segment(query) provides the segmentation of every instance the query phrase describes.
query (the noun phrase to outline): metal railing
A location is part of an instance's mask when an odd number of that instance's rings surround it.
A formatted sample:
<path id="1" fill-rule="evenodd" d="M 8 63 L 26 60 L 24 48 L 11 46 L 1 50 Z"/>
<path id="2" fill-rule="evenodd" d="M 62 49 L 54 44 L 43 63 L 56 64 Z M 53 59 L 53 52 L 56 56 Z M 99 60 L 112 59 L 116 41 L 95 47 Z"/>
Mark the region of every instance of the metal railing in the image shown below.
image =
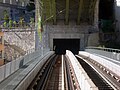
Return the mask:
<path id="1" fill-rule="evenodd" d="M 109 52 L 113 52 L 120 53 L 120 49 L 107 48 L 99 47 L 88 47 L 85 49 L 95 49 L 105 51 Z"/>
<path id="2" fill-rule="evenodd" d="M 120 49 L 114 49 L 110 48 L 96 47 L 87 47 L 85 51 L 92 53 L 93 53 L 105 56 L 112 59 L 119 60 L 120 62 Z"/>
<path id="3" fill-rule="evenodd" d="M 0 28 L 5 29 L 9 29 L 22 28 L 34 28 L 35 27 L 35 23 L 34 22 L 32 23 L 27 23 L 25 22 L 21 24 L 20 23 L 12 24 L 14 23 L 8 24 L 10 23 L 6 23 L 6 25 L 2 24 L 1 23 Z"/>

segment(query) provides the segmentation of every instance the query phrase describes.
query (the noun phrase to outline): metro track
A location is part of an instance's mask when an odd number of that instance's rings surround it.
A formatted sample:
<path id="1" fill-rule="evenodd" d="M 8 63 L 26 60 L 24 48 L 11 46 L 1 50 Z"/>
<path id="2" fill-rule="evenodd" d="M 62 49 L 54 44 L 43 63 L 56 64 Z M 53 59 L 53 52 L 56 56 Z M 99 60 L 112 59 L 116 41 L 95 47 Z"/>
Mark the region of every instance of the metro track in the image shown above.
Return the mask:
<path id="1" fill-rule="evenodd" d="M 62 89 L 67 90 L 80 90 L 80 87 L 76 78 L 76 76 L 74 72 L 74 70 L 70 61 L 65 55 L 55 55 L 55 54 L 51 56 L 42 67 L 39 71 L 39 72 L 33 80 L 27 89 L 28 90 L 64 90 Z M 77 55 L 77 58 L 80 64 L 88 75 L 93 82 L 98 88 L 100 90 L 120 90 L 119 87 L 119 81 L 117 86 L 117 83 L 115 87 L 114 83 L 113 85 L 109 82 L 110 80 L 114 81 L 113 80 L 109 78 L 109 80 L 106 79 L 106 77 L 108 77 L 102 70 L 101 72 L 103 72 L 102 75 L 99 71 L 101 70 L 99 69 L 98 71 L 98 67 L 89 60 L 85 60 L 85 58 L 79 58 Z M 101 66 L 97 64 L 97 65 L 98 66 L 100 67 Z M 105 78 L 103 77 L 106 76 Z M 88 59 L 87 57 L 86 59 Z"/>
<path id="2" fill-rule="evenodd" d="M 93 60 L 89 59 L 89 58 L 77 55 L 76 56 L 79 62 L 87 73 L 90 78 L 91 78 L 94 83 L 98 88 L 100 90 L 120 90 L 120 82 L 117 80 L 115 78 L 113 74 L 111 75 L 110 73 L 112 72 L 110 71 L 103 66 L 97 62 L 96 62 Z"/>
<path id="3" fill-rule="evenodd" d="M 53 64 L 51 61 L 51 60 L 55 59 L 56 55 L 52 55 L 42 67 L 39 71 L 39 72 L 31 83 L 27 89 L 28 90 L 41 90 L 39 89 L 44 87 L 44 85 L 46 77 L 46 74 L 49 73 L 45 71 L 48 71 L 49 67 Z"/>
<path id="4" fill-rule="evenodd" d="M 27 90 L 62 90 L 62 87 L 65 90 L 76 90 L 76 88 L 78 87 L 75 84 L 75 82 L 77 82 L 75 78 L 76 78 L 73 71 L 71 66 L 69 62 L 66 57 L 67 56 L 61 55 L 63 56 L 59 55 L 54 55 L 52 56 L 51 56 L 43 66 L 39 72 L 36 76 L 34 80 L 32 81 Z M 63 68 L 63 72 L 65 73 L 62 73 L 62 66 Z M 79 89 L 77 89 L 77 90 L 81 90 Z M 64 80 L 63 82 L 61 81 Z"/>

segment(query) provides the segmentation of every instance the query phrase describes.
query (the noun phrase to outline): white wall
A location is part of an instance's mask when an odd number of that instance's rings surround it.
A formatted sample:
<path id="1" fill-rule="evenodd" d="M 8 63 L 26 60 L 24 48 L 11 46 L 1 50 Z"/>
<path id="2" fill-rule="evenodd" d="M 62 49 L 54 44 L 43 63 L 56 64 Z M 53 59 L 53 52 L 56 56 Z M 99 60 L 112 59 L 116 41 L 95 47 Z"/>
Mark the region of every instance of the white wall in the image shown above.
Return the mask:
<path id="1" fill-rule="evenodd" d="M 120 32 L 120 0 L 115 0 L 115 13 L 116 25 L 116 30 Z"/>

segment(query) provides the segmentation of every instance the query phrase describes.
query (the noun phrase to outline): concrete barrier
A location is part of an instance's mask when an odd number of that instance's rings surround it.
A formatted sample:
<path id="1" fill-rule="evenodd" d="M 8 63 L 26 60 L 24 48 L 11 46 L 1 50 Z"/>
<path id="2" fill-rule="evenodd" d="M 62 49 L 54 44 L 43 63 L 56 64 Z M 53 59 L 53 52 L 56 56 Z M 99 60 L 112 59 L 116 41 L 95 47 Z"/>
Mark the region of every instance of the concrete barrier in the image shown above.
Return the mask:
<path id="1" fill-rule="evenodd" d="M 24 60 L 23 65 L 24 65 L 30 61 L 34 59 L 34 57 L 38 57 L 36 56 L 34 56 L 34 52 L 29 54 L 25 56 L 24 55 Z"/>
<path id="2" fill-rule="evenodd" d="M 28 55 L 24 56 L 24 64 L 22 65 L 24 65 L 29 62 L 29 56 L 31 55 Z"/>
<path id="3" fill-rule="evenodd" d="M 0 66 L 0 82 L 6 78 L 20 68 L 24 65 L 28 63 L 33 60 L 39 59 L 41 58 L 37 58 L 41 56 L 41 52 L 39 49 L 38 51 L 30 53 L 27 55 L 23 57 L 21 57 L 6 64 L 2 66 Z M 45 52 L 44 53 L 46 54 L 49 50 L 47 49 L 43 51 Z M 4 77 L 3 78 L 3 76 L 4 76 Z"/>
<path id="4" fill-rule="evenodd" d="M 16 63 L 15 66 L 15 71 L 19 69 L 20 67 L 20 62 L 22 59 L 23 58 L 18 58 L 20 59 L 17 59 L 15 63 Z"/>
<path id="5" fill-rule="evenodd" d="M 10 72 L 11 68 L 11 62 L 10 62 L 6 64 L 5 67 L 5 78 L 7 78 L 11 73 L 10 74 L 11 70 Z"/>
<path id="6" fill-rule="evenodd" d="M 31 53 L 25 56 L 24 55 L 24 60 L 23 65 L 24 65 L 38 57 L 41 56 L 41 51 L 38 51 Z"/>
<path id="7" fill-rule="evenodd" d="M 74 56 L 72 52 L 67 50 L 66 53 L 66 54 L 68 57 L 72 65 L 77 79 L 81 90 L 98 90 L 98 86 L 97 88 L 96 86 L 89 77 L 85 71 L 79 63 L 75 56 Z M 86 54 L 86 57 L 89 57 L 89 54 Z M 84 54 L 85 54 L 85 53 L 84 52 Z"/>
<path id="8" fill-rule="evenodd" d="M 46 55 L 45 55 L 46 57 L 43 58 L 43 57 L 42 57 L 36 60 L 37 61 L 31 64 L 29 67 L 26 68 L 26 70 L 23 71 L 22 74 L 25 74 L 24 76 L 25 76 L 24 79 L 22 81 L 20 81 L 19 85 L 15 88 L 15 90 L 26 90 L 27 88 L 30 85 L 31 82 L 35 77 L 37 75 L 38 72 L 45 62 L 45 63 L 48 58 L 53 54 L 54 52 L 51 51 L 52 52 L 46 53 Z M 28 74 L 28 70 L 27 69 L 29 69 L 30 70 Z M 26 74 L 25 74 L 26 73 Z"/>
<path id="9" fill-rule="evenodd" d="M 4 81 L 5 75 L 5 65 L 4 65 L 0 67 L 0 83 L 3 79 Z"/>
<path id="10" fill-rule="evenodd" d="M 6 64 L 2 66 L 0 66 L 0 82 L 6 78 L 17 70 L 19 69 L 19 67 L 21 59 L 17 59 L 19 60 L 15 60 Z"/>
<path id="11" fill-rule="evenodd" d="M 98 87 L 95 86 L 95 83 L 94 85 L 91 79 L 87 79 L 85 80 L 86 88 L 85 86 L 84 90 L 99 90 Z"/>
<path id="12" fill-rule="evenodd" d="M 81 81 L 80 86 L 82 90 L 86 90 L 85 89 L 86 86 L 87 88 L 85 80 L 91 79 L 86 75 L 88 74 L 85 73 L 81 73 Z M 88 88 L 88 90 L 89 90 L 89 89 Z"/>
<path id="13" fill-rule="evenodd" d="M 54 53 L 52 52 L 48 52 L 50 53 L 46 53 L 46 57 L 39 57 L 39 59 L 34 60 L 33 63 L 29 64 L 29 66 L 25 68 L 24 69 L 23 71 L 18 74 L 15 78 L 14 77 L 12 81 L 11 81 L 6 85 L 2 88 L 0 89 L 3 90 L 26 90 L 29 85 L 35 77 L 38 72 L 44 63 L 47 59 L 48 58 Z"/>
<path id="14" fill-rule="evenodd" d="M 11 68 L 10 72 L 11 70 L 10 74 L 14 73 L 16 69 L 15 68 L 16 64 L 15 66 L 16 62 L 16 60 L 15 60 L 11 62 L 11 66 L 10 70 Z"/>
<path id="15" fill-rule="evenodd" d="M 88 76 L 87 74 L 81 74 L 81 81 L 82 79 L 81 84 L 81 89 L 84 90 L 98 90 L 98 86 L 97 88 L 94 83 L 92 81 Z"/>

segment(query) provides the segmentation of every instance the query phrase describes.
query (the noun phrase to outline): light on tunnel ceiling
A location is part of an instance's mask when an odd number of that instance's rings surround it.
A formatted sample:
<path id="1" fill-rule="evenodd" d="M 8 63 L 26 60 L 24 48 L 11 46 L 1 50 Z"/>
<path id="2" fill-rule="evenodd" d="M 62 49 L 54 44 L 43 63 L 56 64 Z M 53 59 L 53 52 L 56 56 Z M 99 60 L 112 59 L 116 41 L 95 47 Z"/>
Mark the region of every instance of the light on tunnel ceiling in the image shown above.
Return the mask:
<path id="1" fill-rule="evenodd" d="M 120 6 L 120 0 L 117 0 L 117 6 Z"/>

